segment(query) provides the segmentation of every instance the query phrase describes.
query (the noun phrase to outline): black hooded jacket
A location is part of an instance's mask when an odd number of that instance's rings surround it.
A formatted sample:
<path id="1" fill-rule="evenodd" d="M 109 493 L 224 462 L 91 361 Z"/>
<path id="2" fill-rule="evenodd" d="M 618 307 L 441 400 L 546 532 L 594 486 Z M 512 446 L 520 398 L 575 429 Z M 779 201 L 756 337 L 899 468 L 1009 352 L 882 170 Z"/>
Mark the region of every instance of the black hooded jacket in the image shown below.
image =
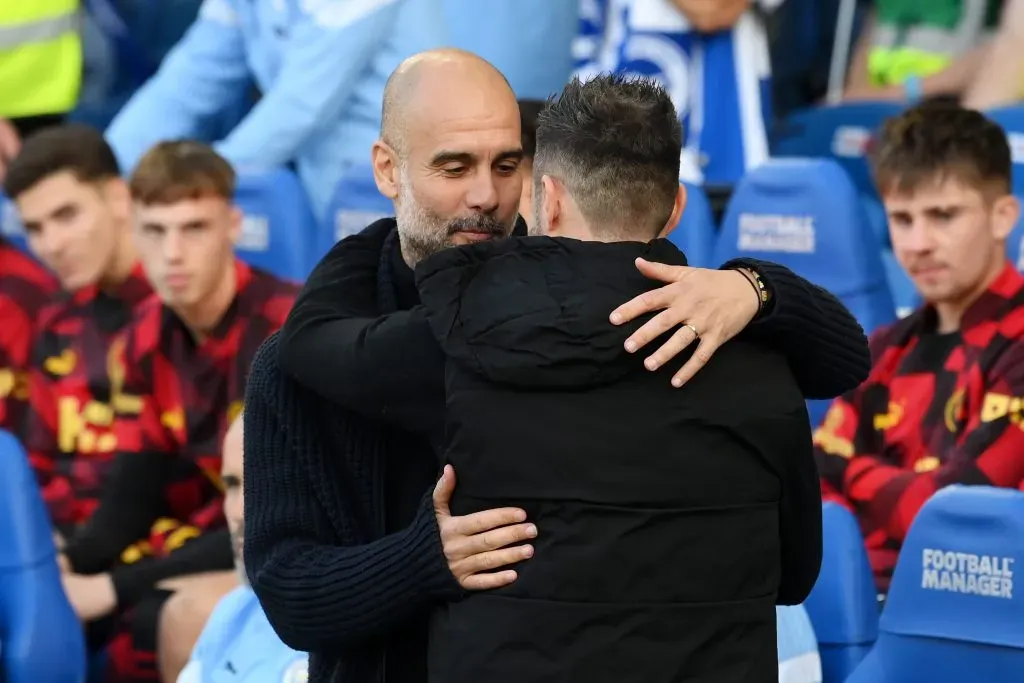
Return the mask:
<path id="1" fill-rule="evenodd" d="M 518 579 L 507 588 L 475 594 L 435 610 L 430 637 L 430 683 L 625 683 L 751 683 L 777 681 L 775 603 L 801 603 L 815 582 L 821 559 L 820 493 L 803 395 L 783 355 L 739 337 L 722 347 L 686 387 L 673 390 L 669 380 L 676 366 L 653 373 L 642 367 L 643 354 L 626 354 L 622 343 L 645 319 L 618 328 L 608 322 L 608 312 L 621 302 L 658 285 L 636 271 L 635 257 L 685 266 L 685 256 L 665 240 L 606 244 L 535 236 L 445 250 L 419 265 L 416 281 L 433 330 L 447 357 L 447 461 L 454 464 L 459 479 L 451 511 L 457 515 L 507 505 L 522 506 L 539 530 L 533 558 L 517 565 Z"/>

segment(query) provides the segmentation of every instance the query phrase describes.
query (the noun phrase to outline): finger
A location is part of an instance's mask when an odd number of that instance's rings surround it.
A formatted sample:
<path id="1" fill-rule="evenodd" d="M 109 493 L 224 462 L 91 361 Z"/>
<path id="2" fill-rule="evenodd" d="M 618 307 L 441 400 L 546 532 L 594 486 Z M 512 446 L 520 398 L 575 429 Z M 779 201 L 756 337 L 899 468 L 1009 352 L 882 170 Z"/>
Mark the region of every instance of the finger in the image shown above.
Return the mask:
<path id="1" fill-rule="evenodd" d="M 464 577 L 485 572 L 489 572 L 516 564 L 532 557 L 534 550 L 529 544 L 510 548 L 505 548 L 475 555 L 453 563 L 451 569 L 454 575 Z"/>
<path id="2" fill-rule="evenodd" d="M 641 258 L 637 258 L 635 263 L 641 274 L 650 279 L 658 280 L 667 283 L 673 283 L 678 281 L 694 269 L 684 266 L 675 266 L 654 262 Z"/>
<path id="3" fill-rule="evenodd" d="M 687 382 L 700 370 L 705 366 L 721 343 L 716 338 L 708 337 L 702 337 L 693 355 L 673 377 L 671 382 L 674 387 L 681 387 Z"/>
<path id="4" fill-rule="evenodd" d="M 645 359 L 645 367 L 649 370 L 656 370 L 678 355 L 698 339 L 692 328 L 683 324 L 654 354 Z"/>
<path id="5" fill-rule="evenodd" d="M 517 572 L 509 570 L 500 572 L 492 573 L 477 574 L 466 577 L 461 583 L 462 587 L 467 590 L 478 591 L 499 588 L 510 584 L 517 579 Z"/>
<path id="6" fill-rule="evenodd" d="M 526 521 L 526 513 L 521 508 L 508 508 L 497 508 L 478 512 L 463 516 L 452 518 L 450 527 L 453 531 L 467 537 L 484 533 Z"/>
<path id="7" fill-rule="evenodd" d="M 441 476 L 437 482 L 433 494 L 433 501 L 435 513 L 444 516 L 450 516 L 449 503 L 455 487 L 455 477 L 454 468 L 450 465 L 445 465 Z"/>
<path id="8" fill-rule="evenodd" d="M 668 308 L 657 315 L 642 326 L 629 337 L 624 344 L 626 351 L 632 353 L 642 348 L 678 325 L 682 322 L 681 315 L 676 309 Z"/>
<path id="9" fill-rule="evenodd" d="M 445 551 L 448 558 L 454 560 L 460 560 L 532 539 L 538 535 L 535 525 L 526 523 L 507 525 L 488 531 L 475 534 L 464 534 L 454 533 L 445 541 Z"/>
<path id="10" fill-rule="evenodd" d="M 667 286 L 645 292 L 615 309 L 611 314 L 609 320 L 616 325 L 623 324 L 647 313 L 668 308 L 672 301 L 675 291 L 672 285 Z"/>

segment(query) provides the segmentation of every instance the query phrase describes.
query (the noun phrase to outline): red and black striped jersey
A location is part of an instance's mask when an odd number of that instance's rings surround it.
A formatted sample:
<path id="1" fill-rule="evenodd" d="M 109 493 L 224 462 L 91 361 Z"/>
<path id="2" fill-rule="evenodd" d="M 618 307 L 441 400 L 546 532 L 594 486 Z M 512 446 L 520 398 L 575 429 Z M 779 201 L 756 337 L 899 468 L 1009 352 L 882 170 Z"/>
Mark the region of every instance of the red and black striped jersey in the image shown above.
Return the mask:
<path id="1" fill-rule="evenodd" d="M 22 437 L 28 397 L 27 370 L 40 309 L 52 301 L 59 290 L 58 283 L 42 266 L 7 241 L 0 239 L 0 427 Z"/>
<path id="2" fill-rule="evenodd" d="M 958 334 L 938 335 L 934 310 L 928 307 L 874 334 L 871 340 L 873 367 L 868 379 L 858 388 L 835 401 L 814 436 L 824 498 L 844 504 L 858 515 L 879 588 L 886 591 L 899 549 L 917 512 L 936 490 L 955 483 L 1019 488 L 1024 482 L 1024 278 L 1008 263 L 994 283 L 964 314 Z"/>
<path id="3" fill-rule="evenodd" d="M 43 309 L 29 367 L 29 410 L 24 431 L 25 444 L 53 522 L 60 528 L 77 525 L 89 518 L 97 504 L 102 482 L 115 452 L 109 371 L 111 349 L 115 339 L 126 327 L 143 301 L 153 294 L 140 264 L 136 266 L 127 278 L 115 288 L 102 289 L 97 285 L 85 287 Z"/>
<path id="4" fill-rule="evenodd" d="M 199 340 L 171 310 L 155 299 L 148 302 L 125 332 L 119 374 L 115 377 L 114 432 L 119 453 L 166 453 L 174 457 L 174 472 L 167 488 L 167 508 L 172 518 L 155 520 L 148 548 L 137 548 L 138 553 L 159 555 L 173 550 L 188 539 L 222 523 L 220 471 L 222 440 L 231 421 L 241 410 L 250 364 L 260 344 L 283 324 L 298 292 L 298 286 L 264 273 L 236 260 L 237 294 L 226 314 L 212 331 Z M 121 559 L 131 563 L 133 551 Z"/>

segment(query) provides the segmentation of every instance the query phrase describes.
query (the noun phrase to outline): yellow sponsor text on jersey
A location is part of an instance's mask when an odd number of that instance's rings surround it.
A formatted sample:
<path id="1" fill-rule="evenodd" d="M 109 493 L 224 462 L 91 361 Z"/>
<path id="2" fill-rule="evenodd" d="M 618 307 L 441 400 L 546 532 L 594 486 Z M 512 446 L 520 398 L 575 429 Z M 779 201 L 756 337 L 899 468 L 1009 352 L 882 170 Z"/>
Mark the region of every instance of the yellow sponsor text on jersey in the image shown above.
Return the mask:
<path id="1" fill-rule="evenodd" d="M 113 423 L 113 409 L 109 405 L 96 401 L 89 401 L 83 407 L 77 397 L 65 396 L 58 399 L 58 414 L 57 437 L 58 447 L 61 452 L 89 454 L 96 453 L 105 454 L 115 452 L 117 445 L 116 437 L 109 430 Z"/>

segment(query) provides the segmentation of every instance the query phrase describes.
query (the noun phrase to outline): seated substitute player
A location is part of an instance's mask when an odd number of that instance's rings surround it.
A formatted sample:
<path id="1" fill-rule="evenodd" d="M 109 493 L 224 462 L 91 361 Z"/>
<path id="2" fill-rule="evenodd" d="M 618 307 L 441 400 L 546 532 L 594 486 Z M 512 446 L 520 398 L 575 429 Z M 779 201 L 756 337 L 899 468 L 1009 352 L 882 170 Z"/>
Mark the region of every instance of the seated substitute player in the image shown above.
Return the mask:
<path id="1" fill-rule="evenodd" d="M 117 451 L 96 512 L 66 545 L 62 558 L 76 581 L 68 593 L 82 620 L 89 621 L 130 607 L 131 626 L 124 629 L 111 646 L 113 676 L 144 669 L 156 678 L 154 650 L 160 607 L 173 590 L 188 585 L 183 577 L 193 576 L 202 585 L 206 573 L 234 567 L 229 535 L 224 524 L 220 478 L 221 444 L 229 423 L 240 411 L 249 365 L 261 342 L 284 322 L 298 287 L 246 265 L 234 255 L 233 244 L 241 228 L 242 214 L 233 203 L 236 176 L 230 165 L 206 145 L 189 141 L 159 143 L 142 158 L 129 183 L 135 210 L 135 237 L 145 272 L 157 294 L 145 304 L 127 328 L 112 365 L 117 379 L 114 422 Z"/>
<path id="2" fill-rule="evenodd" d="M 65 538 L 91 516 L 114 454 L 113 411 L 108 358 L 114 339 L 125 327 L 140 304 L 152 294 L 133 245 L 131 198 L 113 152 L 99 132 L 83 124 L 51 127 L 30 137 L 8 170 L 4 183 L 5 193 L 14 200 L 27 235 L 30 249 L 59 279 L 66 293 L 42 310 L 27 379 L 31 406 L 24 429 L 24 441 L 55 528 Z"/>
<path id="3" fill-rule="evenodd" d="M 846 505 L 858 515 L 879 589 L 887 591 L 900 547 L 917 512 L 937 489 L 953 484 L 1019 487 L 1024 479 L 1024 401 L 1024 279 L 1007 259 L 1005 241 L 1019 218 L 1019 203 L 1011 194 L 1011 154 L 1003 129 L 977 111 L 935 102 L 913 108 L 885 123 L 873 155 L 874 178 L 886 209 L 894 252 L 926 303 L 912 315 L 876 332 L 871 339 L 873 367 L 867 380 L 858 388 L 834 402 L 814 438 L 824 497 Z"/>

